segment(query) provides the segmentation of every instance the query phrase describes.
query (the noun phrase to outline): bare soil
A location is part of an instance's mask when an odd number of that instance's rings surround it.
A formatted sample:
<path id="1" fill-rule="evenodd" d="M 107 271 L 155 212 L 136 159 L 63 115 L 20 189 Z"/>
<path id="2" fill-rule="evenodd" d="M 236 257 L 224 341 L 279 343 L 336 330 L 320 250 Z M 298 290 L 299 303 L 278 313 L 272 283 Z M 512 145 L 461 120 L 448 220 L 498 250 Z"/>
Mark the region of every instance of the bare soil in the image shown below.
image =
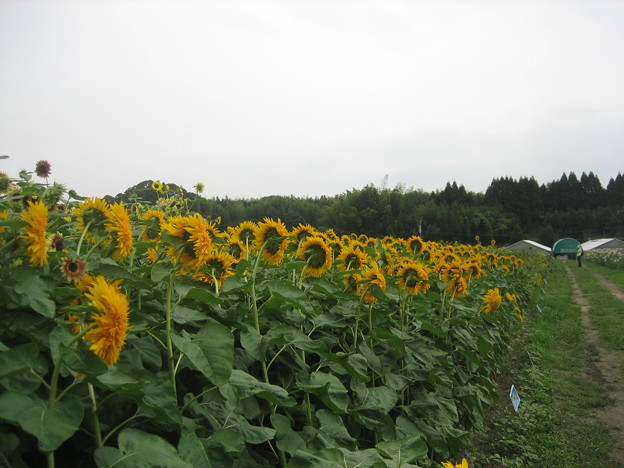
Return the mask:
<path id="1" fill-rule="evenodd" d="M 607 349 L 591 321 L 591 308 L 588 300 L 583 294 L 577 281 L 569 266 L 566 263 L 566 271 L 571 282 L 573 298 L 581 309 L 581 318 L 584 329 L 584 337 L 591 353 L 586 360 L 586 373 L 592 380 L 605 389 L 612 403 L 597 411 L 596 416 L 611 432 L 614 444 L 610 454 L 610 463 L 616 467 L 624 467 L 624 376 L 622 370 L 622 364 L 624 360 L 624 351 Z M 604 286 L 617 298 L 624 301 L 624 294 L 612 283 L 597 273 L 588 269 L 597 279 Z"/>

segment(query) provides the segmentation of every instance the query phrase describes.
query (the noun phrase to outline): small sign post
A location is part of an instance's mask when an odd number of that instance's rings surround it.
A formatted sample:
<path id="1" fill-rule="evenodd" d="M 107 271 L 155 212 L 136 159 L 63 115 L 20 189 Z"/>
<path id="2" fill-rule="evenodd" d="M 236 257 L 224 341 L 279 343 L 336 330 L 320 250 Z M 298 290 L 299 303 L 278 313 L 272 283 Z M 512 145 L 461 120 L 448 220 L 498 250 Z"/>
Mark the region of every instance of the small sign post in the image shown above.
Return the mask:
<path id="1" fill-rule="evenodd" d="M 517 413 L 519 408 L 521 400 L 516 388 L 513 384 L 512 384 L 510 392 L 510 399 L 512 403 L 514 409 Z"/>

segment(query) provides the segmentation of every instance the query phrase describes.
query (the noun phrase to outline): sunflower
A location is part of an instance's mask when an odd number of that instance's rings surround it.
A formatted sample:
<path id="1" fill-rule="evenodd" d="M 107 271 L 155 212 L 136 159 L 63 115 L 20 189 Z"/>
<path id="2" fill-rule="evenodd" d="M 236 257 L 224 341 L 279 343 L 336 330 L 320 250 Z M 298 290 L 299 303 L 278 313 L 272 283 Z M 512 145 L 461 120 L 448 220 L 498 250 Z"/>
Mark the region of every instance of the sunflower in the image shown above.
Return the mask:
<path id="1" fill-rule="evenodd" d="M 309 237 L 313 237 L 318 235 L 317 231 L 313 227 L 308 224 L 304 225 L 300 223 L 297 227 L 292 230 L 291 234 L 295 239 L 298 245 L 304 240 Z"/>
<path id="2" fill-rule="evenodd" d="M 348 273 L 343 276 L 343 283 L 346 289 L 344 290 L 354 294 L 359 295 L 361 291 L 363 278 L 360 274 L 356 273 Z"/>
<path id="3" fill-rule="evenodd" d="M 85 334 L 85 340 L 91 343 L 89 349 L 102 359 L 108 366 L 112 366 L 118 361 L 120 352 L 126 341 L 126 337 L 129 326 L 129 303 L 126 295 L 121 292 L 118 282 L 109 283 L 101 276 L 95 277 L 93 283 L 84 295 L 97 310 L 93 317 L 96 327 Z"/>
<path id="4" fill-rule="evenodd" d="M 47 179 L 51 174 L 51 164 L 46 160 L 41 160 L 36 163 L 35 170 L 35 174 L 40 177 L 42 178 L 46 178 Z"/>
<path id="5" fill-rule="evenodd" d="M 412 253 L 414 254 L 418 254 L 420 253 L 422 249 L 424 244 L 422 238 L 419 236 L 411 236 L 411 237 L 407 239 L 406 244 L 407 249 Z"/>
<path id="6" fill-rule="evenodd" d="M 8 219 L 8 210 L 0 210 L 0 220 L 4 219 Z M 4 226 L 0 226 L 0 233 L 4 232 L 5 228 Z"/>
<path id="7" fill-rule="evenodd" d="M 306 264 L 303 275 L 315 277 L 320 277 L 332 266 L 332 254 L 331 250 L 324 239 L 318 236 L 314 236 L 305 238 L 297 251 L 297 257 L 306 260 Z"/>
<path id="8" fill-rule="evenodd" d="M 235 240 L 231 239 L 224 245 L 224 249 L 233 257 L 236 262 L 238 262 L 247 256 L 247 251 L 245 245 L 239 240 Z"/>
<path id="9" fill-rule="evenodd" d="M 506 293 L 505 296 L 508 301 L 515 303 L 517 303 L 517 297 L 515 294 L 511 293 Z"/>
<path id="10" fill-rule="evenodd" d="M 163 193 L 164 186 L 162 185 L 164 184 L 159 181 L 153 181 L 151 185 L 152 189 L 159 193 Z"/>
<path id="11" fill-rule="evenodd" d="M 86 269 L 86 262 L 81 261 L 77 259 L 67 257 L 62 259 L 61 270 L 64 276 L 71 282 L 77 282 L 82 278 L 85 273 Z"/>
<path id="12" fill-rule="evenodd" d="M 502 297 L 498 288 L 489 289 L 486 293 L 483 299 L 483 304 L 480 309 L 485 313 L 489 313 L 499 308 L 502 300 Z"/>
<path id="13" fill-rule="evenodd" d="M 365 270 L 364 273 L 364 279 L 368 281 L 364 294 L 364 301 L 369 304 L 373 304 L 377 302 L 378 298 L 374 296 L 373 292 L 376 287 L 382 290 L 386 290 L 386 280 L 383 274 L 383 272 L 376 267 Z"/>
<path id="14" fill-rule="evenodd" d="M 213 250 L 212 254 L 207 259 L 202 271 L 198 273 L 195 277 L 209 284 L 214 284 L 215 278 L 219 286 L 221 286 L 227 277 L 232 276 L 234 273 L 232 266 L 236 261 L 230 254 Z"/>
<path id="15" fill-rule="evenodd" d="M 162 229 L 163 225 L 165 221 L 165 216 L 163 212 L 159 210 L 152 209 L 148 209 L 144 214 L 143 212 L 142 218 L 145 222 L 143 223 L 144 229 L 141 239 L 154 242 L 159 242 Z"/>
<path id="16" fill-rule="evenodd" d="M 208 233 L 213 239 L 223 237 L 223 233 L 218 228 L 216 223 L 212 221 L 206 221 L 206 228 Z"/>
<path id="17" fill-rule="evenodd" d="M 427 282 L 429 278 L 427 267 L 417 262 L 408 261 L 400 263 L 397 267 L 397 271 L 396 275 L 398 279 L 397 283 L 400 289 L 404 289 L 411 294 L 426 293 L 431 285 Z"/>
<path id="18" fill-rule="evenodd" d="M 249 248 L 253 245 L 256 235 L 256 231 L 258 227 L 256 223 L 249 221 L 244 221 L 237 225 L 233 230 L 230 236 L 232 241 L 239 241 L 243 244 Z"/>
<path id="19" fill-rule="evenodd" d="M 289 240 L 284 237 L 288 236 L 288 231 L 283 222 L 279 219 L 275 221 L 269 218 L 264 218 L 264 222 L 259 223 L 255 231 L 254 248 L 257 250 L 263 249 L 261 253 L 263 260 L 270 265 L 276 265 L 282 262 Z"/>
<path id="20" fill-rule="evenodd" d="M 203 193 L 205 186 L 203 183 L 199 182 L 194 186 L 196 193 L 200 194 Z"/>
<path id="21" fill-rule="evenodd" d="M 22 212 L 22 218 L 28 224 L 24 227 L 25 235 L 19 236 L 25 240 L 30 265 L 41 266 L 48 264 L 48 250 L 49 242 L 45 234 L 45 232 L 48 222 L 48 210 L 44 203 L 40 200 L 36 202 L 28 202 L 28 208 Z"/>
<path id="22" fill-rule="evenodd" d="M 110 210 L 109 204 L 104 200 L 97 198 L 89 198 L 77 205 L 72 212 L 78 223 L 77 232 L 81 233 L 87 230 L 85 238 L 93 243 L 97 243 L 95 236 L 101 237 L 106 232 L 106 223 L 108 219 L 108 214 Z"/>
<path id="23" fill-rule="evenodd" d="M 148 261 L 153 264 L 154 263 L 158 260 L 158 250 L 155 248 L 151 248 L 147 249 L 146 254 Z"/>
<path id="24" fill-rule="evenodd" d="M 345 246 L 342 250 L 336 260 L 341 260 L 343 264 L 339 264 L 339 268 L 344 271 L 353 270 L 359 270 L 363 268 L 366 263 L 369 259 L 364 252 L 357 248 L 353 246 Z"/>
<path id="25" fill-rule="evenodd" d="M 213 247 L 210 235 L 207 230 L 208 224 L 206 220 L 199 215 L 196 215 L 184 217 L 180 216 L 176 216 L 169 219 L 163 228 L 174 238 L 174 242 L 166 248 L 166 252 L 169 256 L 174 264 L 180 260 L 186 268 L 196 271 L 204 265 L 208 257 L 211 255 Z"/>
<path id="26" fill-rule="evenodd" d="M 116 261 L 123 261 L 129 255 L 133 248 L 132 229 L 129 215 L 122 202 L 110 205 L 107 215 L 108 220 L 106 224 L 105 230 L 112 233 L 116 244 L 112 257 Z"/>
<path id="27" fill-rule="evenodd" d="M 443 468 L 469 468 L 469 465 L 467 459 L 463 458 L 461 463 L 457 464 L 453 464 L 452 462 L 443 462 L 441 463 Z"/>
<path id="28" fill-rule="evenodd" d="M 461 276 L 453 278 L 447 285 L 447 290 L 451 296 L 456 298 L 461 296 L 467 293 L 468 286 L 466 280 Z"/>

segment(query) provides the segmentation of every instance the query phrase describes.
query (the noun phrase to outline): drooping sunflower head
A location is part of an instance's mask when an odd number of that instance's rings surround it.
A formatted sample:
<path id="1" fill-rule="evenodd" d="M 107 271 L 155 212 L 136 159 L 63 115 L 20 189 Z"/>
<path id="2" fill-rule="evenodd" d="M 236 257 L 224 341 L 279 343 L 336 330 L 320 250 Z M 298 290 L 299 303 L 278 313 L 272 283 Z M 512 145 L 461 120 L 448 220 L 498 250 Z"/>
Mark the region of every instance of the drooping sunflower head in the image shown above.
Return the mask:
<path id="1" fill-rule="evenodd" d="M 40 200 L 36 202 L 28 202 L 28 208 L 22 212 L 22 217 L 26 224 L 23 228 L 25 234 L 19 237 L 25 240 L 26 250 L 29 257 L 29 263 L 34 266 L 42 266 L 48 264 L 48 252 L 49 242 L 46 235 L 46 230 L 48 222 L 48 210 L 43 202 Z"/>
<path id="2" fill-rule="evenodd" d="M 96 242 L 96 238 L 105 235 L 106 229 L 106 223 L 108 220 L 108 214 L 110 210 L 109 204 L 104 200 L 97 198 L 89 198 L 79 203 L 72 213 L 78 222 L 77 231 L 80 233 L 87 231 L 85 238 L 92 242 Z"/>
<path id="3" fill-rule="evenodd" d="M 93 314 L 94 323 L 96 326 L 85 334 L 85 340 L 91 343 L 89 349 L 102 359 L 108 366 L 112 366 L 118 361 L 121 350 L 126 341 L 127 332 L 129 328 L 129 303 L 127 297 L 121 290 L 118 282 L 109 283 L 103 276 L 94 277 L 93 283 L 88 289 L 85 296 L 98 312 Z"/>
<path id="4" fill-rule="evenodd" d="M 165 219 L 164 213 L 161 210 L 149 209 L 142 215 L 144 230 L 141 238 L 148 241 L 157 242 L 159 241 Z"/>
<path id="5" fill-rule="evenodd" d="M 502 297 L 498 288 L 488 290 L 483 298 L 483 304 L 480 309 L 485 313 L 489 313 L 499 308 L 502 300 Z"/>
<path id="6" fill-rule="evenodd" d="M 317 231 L 311 226 L 308 224 L 305 225 L 300 223 L 299 225 L 292 230 L 291 234 L 295 239 L 296 243 L 299 244 L 307 238 L 309 237 L 313 237 L 318 235 Z"/>
<path id="7" fill-rule="evenodd" d="M 237 226 L 233 229 L 231 236 L 231 240 L 238 240 L 251 249 L 254 243 L 256 236 L 256 231 L 258 227 L 256 223 L 249 221 L 243 221 Z"/>
<path id="8" fill-rule="evenodd" d="M 289 243 L 288 235 L 288 231 L 283 222 L 279 219 L 275 221 L 269 218 L 264 218 L 264 222 L 259 223 L 255 233 L 254 248 L 258 250 L 262 249 L 262 258 L 269 264 L 276 265 L 282 262 L 286 249 Z"/>
<path id="9" fill-rule="evenodd" d="M 332 252 L 325 240 L 319 236 L 311 236 L 313 237 L 308 237 L 301 243 L 296 256 L 306 261 L 304 272 L 305 276 L 320 277 L 332 266 Z"/>
<path id="10" fill-rule="evenodd" d="M 460 277 L 455 277 L 448 283 L 446 291 L 454 298 L 460 297 L 466 294 L 468 290 L 468 286 L 466 281 L 463 276 L 458 276 Z"/>
<path id="11" fill-rule="evenodd" d="M 347 246 L 342 249 L 340 255 L 336 258 L 342 262 L 338 265 L 339 269 L 344 271 L 351 270 L 361 270 L 364 266 L 369 260 L 368 256 L 364 252 L 358 248 L 353 246 Z"/>
<path id="12" fill-rule="evenodd" d="M 224 249 L 233 257 L 236 262 L 238 262 L 246 257 L 247 253 L 245 245 L 239 240 L 230 239 L 224 246 Z"/>
<path id="13" fill-rule="evenodd" d="M 196 271 L 205 264 L 207 258 L 211 255 L 213 248 L 212 240 L 208 232 L 208 224 L 206 220 L 198 215 L 184 217 L 180 216 L 175 216 L 168 219 L 163 229 L 169 233 L 172 238 L 172 242 L 166 248 L 166 253 L 175 265 L 179 259 L 187 269 Z"/>
<path id="14" fill-rule="evenodd" d="M 133 246 L 132 229 L 129 215 L 123 203 L 113 203 L 109 208 L 107 215 L 106 231 L 112 233 L 115 243 L 115 249 L 113 253 L 113 259 L 117 261 L 123 261 L 129 255 L 132 250 Z"/>
<path id="15" fill-rule="evenodd" d="M 421 251 L 423 247 L 423 241 L 421 237 L 419 236 L 411 236 L 411 237 L 407 239 L 406 244 L 407 249 L 412 253 L 415 254 L 419 254 Z"/>
<path id="16" fill-rule="evenodd" d="M 369 304 L 375 304 L 378 300 L 374 293 L 378 289 L 385 290 L 387 285 L 385 277 L 382 271 L 376 267 L 372 267 L 364 271 L 364 279 L 367 280 L 367 284 L 365 286 L 364 294 L 363 298 L 365 302 Z"/>
<path id="17" fill-rule="evenodd" d="M 427 267 L 420 263 L 411 261 L 407 261 L 399 264 L 396 275 L 398 279 L 397 282 L 398 287 L 405 290 L 411 294 L 426 293 L 431 285 L 428 283 L 429 277 L 429 271 Z"/>
<path id="18" fill-rule="evenodd" d="M 196 278 L 211 284 L 215 284 L 215 280 L 220 287 L 228 276 L 232 276 L 234 273 L 232 267 L 236 261 L 232 256 L 227 253 L 213 250 L 212 254 L 207 257 L 205 264 L 201 271 Z"/>
<path id="19" fill-rule="evenodd" d="M 42 178 L 46 178 L 47 179 L 51 174 L 51 164 L 46 160 L 41 160 L 36 163 L 35 170 L 35 174 L 40 177 Z"/>
<path id="20" fill-rule="evenodd" d="M 360 294 L 362 287 L 362 283 L 363 279 L 361 275 L 357 273 L 349 273 L 344 275 L 343 276 L 343 283 L 345 286 L 345 292 L 350 292 L 356 295 Z"/>

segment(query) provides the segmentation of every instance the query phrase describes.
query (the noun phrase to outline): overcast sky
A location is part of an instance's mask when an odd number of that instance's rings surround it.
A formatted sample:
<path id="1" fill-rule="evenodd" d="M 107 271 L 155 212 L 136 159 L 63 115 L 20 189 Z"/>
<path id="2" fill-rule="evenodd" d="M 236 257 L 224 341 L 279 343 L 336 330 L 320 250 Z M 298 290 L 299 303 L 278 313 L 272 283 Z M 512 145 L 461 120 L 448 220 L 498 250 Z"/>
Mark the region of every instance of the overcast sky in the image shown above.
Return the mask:
<path id="1" fill-rule="evenodd" d="M 427 191 L 442 190 L 447 182 L 457 181 L 471 191 L 484 192 L 494 177 L 534 176 L 540 184 L 560 178 L 563 173 L 594 172 L 605 186 L 624 166 L 624 0 L 455 1 L 383 0 L 117 1 L 0 1 L 0 153 L 11 157 L 0 161 L 0 170 L 15 176 L 21 168 L 32 171 L 37 160 L 46 158 L 52 165 L 52 178 L 85 196 L 114 195 L 146 179 L 179 184 L 190 190 L 199 181 L 206 185 L 205 197 L 254 198 L 273 194 L 303 196 L 335 195 L 370 183 L 380 186 L 387 174 L 390 189 L 399 184 Z"/>

